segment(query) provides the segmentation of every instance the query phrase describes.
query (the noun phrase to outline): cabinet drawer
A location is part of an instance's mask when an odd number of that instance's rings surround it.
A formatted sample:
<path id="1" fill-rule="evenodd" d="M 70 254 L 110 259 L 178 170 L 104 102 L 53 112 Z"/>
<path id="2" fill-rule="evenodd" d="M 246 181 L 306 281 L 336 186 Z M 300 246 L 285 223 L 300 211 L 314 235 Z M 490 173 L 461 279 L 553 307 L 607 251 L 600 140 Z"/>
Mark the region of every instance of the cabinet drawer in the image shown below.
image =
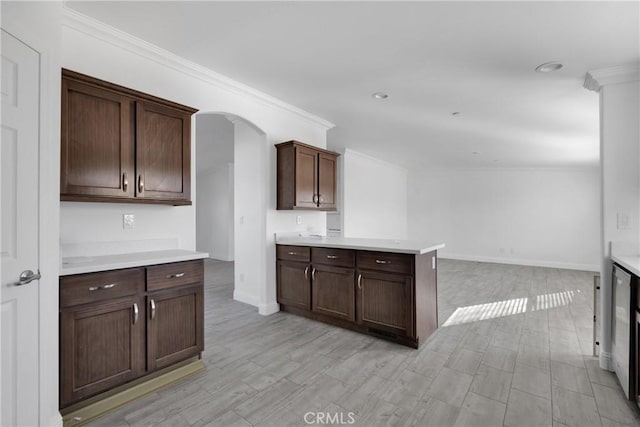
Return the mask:
<path id="1" fill-rule="evenodd" d="M 359 269 L 365 269 L 397 273 L 412 275 L 412 262 L 414 257 L 413 255 L 392 253 L 365 251 L 358 251 L 356 254 L 356 264 Z"/>
<path id="2" fill-rule="evenodd" d="M 136 268 L 134 269 L 118 270 L 69 276 L 62 277 L 60 280 L 60 306 L 65 307 L 107 300 L 120 297 L 133 295 L 144 292 L 144 268 Z"/>
<path id="3" fill-rule="evenodd" d="M 197 283 L 202 283 L 204 278 L 203 269 L 203 260 L 188 261 L 147 267 L 147 290 L 150 291 L 170 288 Z"/>
<path id="4" fill-rule="evenodd" d="M 353 250 L 326 248 L 317 248 L 313 247 L 311 253 L 312 257 L 311 258 L 312 264 L 319 264 L 346 267 L 353 267 L 355 263 L 355 254 Z"/>
<path id="5" fill-rule="evenodd" d="M 299 246 L 281 245 L 277 245 L 277 260 L 285 260 L 305 262 L 310 262 L 310 247 Z"/>

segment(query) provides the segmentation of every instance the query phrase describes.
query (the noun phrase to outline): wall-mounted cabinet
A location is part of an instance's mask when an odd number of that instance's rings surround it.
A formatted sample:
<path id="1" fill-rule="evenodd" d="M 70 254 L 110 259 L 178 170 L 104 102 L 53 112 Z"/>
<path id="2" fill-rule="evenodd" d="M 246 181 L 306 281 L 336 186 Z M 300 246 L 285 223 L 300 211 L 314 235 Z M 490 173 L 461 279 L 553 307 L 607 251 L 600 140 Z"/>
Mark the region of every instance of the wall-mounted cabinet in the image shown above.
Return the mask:
<path id="1" fill-rule="evenodd" d="M 289 141 L 276 145 L 277 153 L 277 210 L 310 210 L 335 211 L 337 207 L 337 159 L 340 154 L 294 141 Z"/>
<path id="2" fill-rule="evenodd" d="M 190 197 L 191 160 L 190 133 L 191 117 L 197 110 L 71 71 L 62 69 L 61 139 L 61 200 L 68 201 L 156 203 L 175 205 L 191 204 Z"/>

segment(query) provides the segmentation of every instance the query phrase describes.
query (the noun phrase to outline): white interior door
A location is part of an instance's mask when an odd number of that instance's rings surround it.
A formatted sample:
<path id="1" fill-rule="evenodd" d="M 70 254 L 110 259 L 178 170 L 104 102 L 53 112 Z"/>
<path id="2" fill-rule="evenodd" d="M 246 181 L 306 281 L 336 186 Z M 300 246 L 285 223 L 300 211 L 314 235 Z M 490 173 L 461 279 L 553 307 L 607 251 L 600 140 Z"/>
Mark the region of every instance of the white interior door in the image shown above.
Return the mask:
<path id="1" fill-rule="evenodd" d="M 0 350 L 1 364 L 1 409 L 0 420 L 2 426 L 38 425 L 38 384 L 39 380 L 38 363 L 38 312 L 39 280 L 34 280 L 29 283 L 23 272 L 31 270 L 37 275 L 39 262 L 38 230 L 39 122 L 39 54 L 2 29 L 1 42 L 1 91 L 2 97 L 0 162 L 1 168 L 0 206 L 1 226 L 1 285 L 0 289 L 1 307 L 1 346 Z"/>

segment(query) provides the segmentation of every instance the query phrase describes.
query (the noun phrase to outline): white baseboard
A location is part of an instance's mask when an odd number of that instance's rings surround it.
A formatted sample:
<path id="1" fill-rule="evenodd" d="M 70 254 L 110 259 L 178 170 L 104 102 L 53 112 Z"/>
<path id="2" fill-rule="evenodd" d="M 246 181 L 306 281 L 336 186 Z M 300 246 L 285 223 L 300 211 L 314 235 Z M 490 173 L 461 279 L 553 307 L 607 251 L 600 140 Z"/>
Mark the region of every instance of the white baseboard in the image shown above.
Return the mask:
<path id="1" fill-rule="evenodd" d="M 610 371 L 614 372 L 613 365 L 612 353 L 601 351 L 599 353 L 599 364 L 601 368 Z"/>
<path id="2" fill-rule="evenodd" d="M 234 300 L 248 304 L 257 307 L 259 314 L 267 316 L 275 313 L 280 311 L 280 305 L 276 302 L 264 303 L 260 303 L 259 299 L 255 295 L 251 294 L 234 289 L 233 298 Z"/>
<path id="3" fill-rule="evenodd" d="M 259 300 L 255 295 L 248 293 L 237 290 L 239 289 L 234 289 L 233 295 L 233 299 L 237 301 L 245 303 L 253 306 L 258 307 L 260 306 Z"/>
<path id="4" fill-rule="evenodd" d="M 63 418 L 60 413 L 56 411 L 56 412 L 45 425 L 53 427 L 63 427 Z"/>
<path id="5" fill-rule="evenodd" d="M 470 255 L 443 253 L 439 252 L 438 255 L 439 258 L 448 259 L 469 261 L 495 263 L 515 265 L 520 265 L 552 268 L 599 272 L 600 270 L 600 265 L 583 264 L 549 261 L 511 258 L 491 257 Z"/>
<path id="6" fill-rule="evenodd" d="M 259 305 L 259 314 L 266 316 L 273 314 L 280 311 L 280 307 L 278 303 L 274 302 L 270 303 L 264 304 Z"/>

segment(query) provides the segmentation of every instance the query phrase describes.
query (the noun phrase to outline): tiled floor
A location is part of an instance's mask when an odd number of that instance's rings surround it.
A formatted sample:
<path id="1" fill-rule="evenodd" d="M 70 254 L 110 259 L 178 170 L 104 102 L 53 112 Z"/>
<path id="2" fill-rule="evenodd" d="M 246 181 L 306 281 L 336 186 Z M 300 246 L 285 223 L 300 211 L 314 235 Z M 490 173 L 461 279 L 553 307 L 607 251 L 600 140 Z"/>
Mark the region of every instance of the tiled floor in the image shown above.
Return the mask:
<path id="1" fill-rule="evenodd" d="M 372 426 L 383 425 L 416 426 L 640 426 L 640 411 L 625 400 L 614 374 L 601 370 L 591 354 L 592 318 L 592 274 L 585 272 L 470 262 L 439 260 L 439 329 L 419 351 L 284 313 L 263 317 L 253 307 L 232 300 L 233 263 L 210 261 L 206 263 L 206 350 L 203 356 L 207 371 L 131 404 L 92 423 L 96 426 L 158 425 L 169 426 L 203 425 L 226 426 L 304 426 L 306 420 Z"/>

